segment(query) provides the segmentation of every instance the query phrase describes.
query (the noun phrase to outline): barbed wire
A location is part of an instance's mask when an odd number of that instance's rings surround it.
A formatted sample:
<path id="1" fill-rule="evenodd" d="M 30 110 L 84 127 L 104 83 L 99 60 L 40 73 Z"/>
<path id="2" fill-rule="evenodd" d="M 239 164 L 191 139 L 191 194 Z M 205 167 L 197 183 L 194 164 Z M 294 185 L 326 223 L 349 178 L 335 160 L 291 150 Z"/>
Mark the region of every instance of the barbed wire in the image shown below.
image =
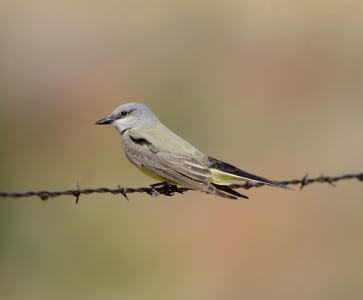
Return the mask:
<path id="1" fill-rule="evenodd" d="M 0 198 L 16 198 L 39 197 L 42 201 L 61 196 L 74 196 L 77 204 L 81 195 L 100 194 L 110 193 L 115 195 L 120 194 L 128 200 L 127 194 L 138 193 L 146 193 L 155 197 L 161 195 L 172 196 L 176 193 L 182 194 L 185 192 L 194 189 L 183 187 L 179 187 L 164 183 L 160 183 L 148 187 L 132 188 L 117 186 L 117 188 L 108 188 L 80 189 L 78 183 L 76 189 L 65 190 L 61 191 L 48 191 L 44 190 L 38 191 L 16 192 L 0 192 Z M 361 173 L 351 174 L 347 174 L 336 176 L 327 176 L 321 175 L 318 177 L 310 178 L 306 174 L 302 179 L 298 179 L 279 181 L 286 186 L 295 185 L 300 185 L 300 190 L 312 183 L 328 183 L 334 187 L 337 181 L 356 179 L 363 182 L 363 172 Z M 259 183 L 245 182 L 247 183 L 233 185 L 232 188 L 239 188 L 250 189 L 250 188 L 263 186 L 265 184 Z"/>

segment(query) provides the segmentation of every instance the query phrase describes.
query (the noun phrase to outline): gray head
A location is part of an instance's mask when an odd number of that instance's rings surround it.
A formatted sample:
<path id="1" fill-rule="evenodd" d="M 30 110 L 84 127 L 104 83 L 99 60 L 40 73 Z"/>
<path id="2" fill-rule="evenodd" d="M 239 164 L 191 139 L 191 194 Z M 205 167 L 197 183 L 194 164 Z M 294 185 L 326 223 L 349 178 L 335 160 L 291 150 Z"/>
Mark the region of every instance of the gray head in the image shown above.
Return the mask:
<path id="1" fill-rule="evenodd" d="M 122 105 L 117 108 L 107 116 L 97 121 L 95 124 L 100 125 L 108 124 L 112 124 L 121 134 L 129 129 L 141 128 L 149 125 L 153 123 L 158 121 L 157 117 L 143 104 L 134 102 L 130 102 Z"/>

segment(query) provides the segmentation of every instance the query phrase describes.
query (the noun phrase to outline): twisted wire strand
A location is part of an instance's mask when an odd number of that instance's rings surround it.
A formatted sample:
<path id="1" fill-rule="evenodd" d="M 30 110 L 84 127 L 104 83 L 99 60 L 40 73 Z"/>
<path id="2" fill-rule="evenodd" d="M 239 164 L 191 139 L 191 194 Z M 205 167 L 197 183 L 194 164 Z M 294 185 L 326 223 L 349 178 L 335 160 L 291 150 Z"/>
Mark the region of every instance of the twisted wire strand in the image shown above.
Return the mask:
<path id="1" fill-rule="evenodd" d="M 115 195 L 120 194 L 128 200 L 127 194 L 138 193 L 146 193 L 154 197 L 161 195 L 172 196 L 176 193 L 184 194 L 183 193 L 192 189 L 184 187 L 179 187 L 166 184 L 158 184 L 154 186 L 134 188 L 124 187 L 119 186 L 116 188 L 107 188 L 103 187 L 99 188 L 93 188 L 81 189 L 78 184 L 76 189 L 72 189 L 59 191 L 50 191 L 44 190 L 38 191 L 16 192 L 0 192 L 0 198 L 17 198 L 38 197 L 42 200 L 47 200 L 50 198 L 55 198 L 61 196 L 74 196 L 77 204 L 81 195 L 99 194 L 103 194 L 107 193 Z M 363 171 L 362 173 L 350 174 L 345 174 L 337 176 L 330 176 L 320 175 L 319 177 L 311 178 L 306 175 L 301 179 L 296 179 L 280 181 L 283 184 L 288 186 L 293 185 L 300 185 L 300 190 L 313 183 L 328 183 L 334 187 L 337 181 L 357 179 L 363 183 Z M 243 188 L 248 189 L 265 185 L 261 183 L 255 183 L 247 181 L 247 183 L 230 186 L 233 188 Z"/>

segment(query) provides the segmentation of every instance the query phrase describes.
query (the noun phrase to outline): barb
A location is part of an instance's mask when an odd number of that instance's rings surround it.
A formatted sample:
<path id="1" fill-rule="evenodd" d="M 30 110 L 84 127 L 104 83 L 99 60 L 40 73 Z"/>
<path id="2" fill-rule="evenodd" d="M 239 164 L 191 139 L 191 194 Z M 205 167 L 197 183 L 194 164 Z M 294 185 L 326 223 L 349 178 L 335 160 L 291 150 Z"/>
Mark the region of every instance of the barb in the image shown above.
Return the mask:
<path id="1" fill-rule="evenodd" d="M 172 196 L 176 193 L 184 194 L 183 193 L 192 189 L 184 187 L 179 187 L 167 184 L 157 184 L 149 187 L 131 188 L 123 187 L 119 186 L 115 189 L 109 188 L 81 189 L 78 183 L 76 189 L 57 191 L 48 191 L 44 190 L 40 191 L 16 192 L 0 192 L 0 198 L 23 198 L 36 196 L 37 197 L 44 201 L 53 198 L 61 196 L 71 196 L 75 197 L 76 205 L 79 201 L 80 195 L 99 194 L 106 193 L 115 194 L 113 195 L 121 194 L 127 201 L 128 199 L 127 194 L 138 193 L 146 193 L 155 197 L 161 195 Z M 279 181 L 283 184 L 288 186 L 293 185 L 300 185 L 300 190 L 312 183 L 328 183 L 334 187 L 337 181 L 356 179 L 363 182 L 363 171 L 362 173 L 352 174 L 346 174 L 338 176 L 328 176 L 320 175 L 320 177 L 310 178 L 306 174 L 302 179 L 298 179 Z M 258 183 L 246 182 L 245 184 L 235 185 L 231 186 L 234 188 L 242 188 L 249 189 L 253 187 L 259 187 L 265 184 Z"/>

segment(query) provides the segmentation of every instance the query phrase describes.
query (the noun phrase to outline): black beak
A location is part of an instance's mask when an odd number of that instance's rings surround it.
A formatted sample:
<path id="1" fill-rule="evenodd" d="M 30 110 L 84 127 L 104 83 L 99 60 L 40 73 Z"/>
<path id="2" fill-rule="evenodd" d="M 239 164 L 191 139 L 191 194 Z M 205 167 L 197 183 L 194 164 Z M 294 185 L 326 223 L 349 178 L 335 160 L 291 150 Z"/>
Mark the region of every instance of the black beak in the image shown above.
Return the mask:
<path id="1" fill-rule="evenodd" d="M 111 124 L 114 120 L 110 117 L 107 117 L 103 118 L 95 122 L 96 125 L 102 125 Z"/>

